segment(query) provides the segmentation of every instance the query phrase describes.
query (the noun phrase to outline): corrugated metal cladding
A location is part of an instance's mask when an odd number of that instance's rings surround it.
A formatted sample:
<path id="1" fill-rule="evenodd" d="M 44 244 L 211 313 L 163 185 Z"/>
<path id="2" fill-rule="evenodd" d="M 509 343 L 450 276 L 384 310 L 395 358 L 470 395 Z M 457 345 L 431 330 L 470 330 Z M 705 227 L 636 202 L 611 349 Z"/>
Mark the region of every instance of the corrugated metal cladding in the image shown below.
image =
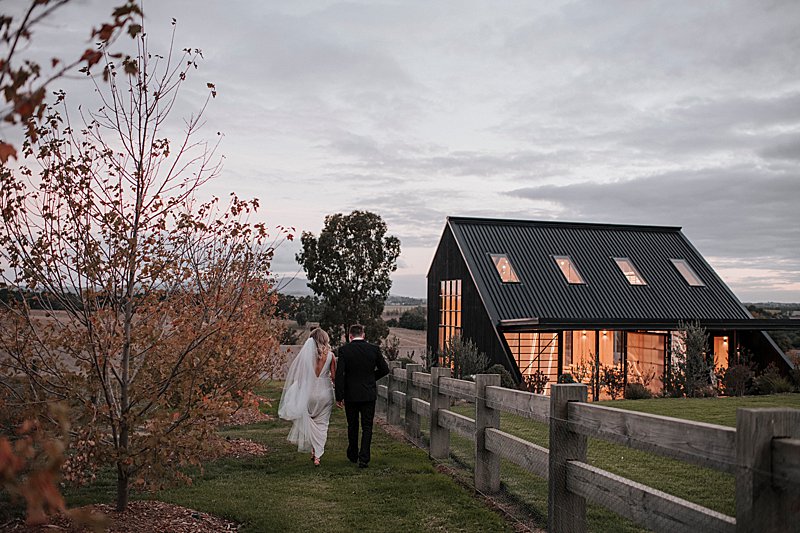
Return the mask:
<path id="1" fill-rule="evenodd" d="M 495 304 L 489 307 L 495 321 L 528 318 L 551 319 L 746 319 L 751 317 L 748 312 L 677 227 L 662 227 L 503 220 L 450 217 L 448 221 L 484 300 Z M 520 283 L 502 283 L 490 257 L 492 253 L 506 254 L 520 279 Z M 585 281 L 584 285 L 568 284 L 552 256 L 568 255 Z M 616 263 L 613 257 L 628 257 L 648 284 L 631 286 Z M 669 259 L 685 259 L 705 284 L 701 287 L 690 287 Z"/>

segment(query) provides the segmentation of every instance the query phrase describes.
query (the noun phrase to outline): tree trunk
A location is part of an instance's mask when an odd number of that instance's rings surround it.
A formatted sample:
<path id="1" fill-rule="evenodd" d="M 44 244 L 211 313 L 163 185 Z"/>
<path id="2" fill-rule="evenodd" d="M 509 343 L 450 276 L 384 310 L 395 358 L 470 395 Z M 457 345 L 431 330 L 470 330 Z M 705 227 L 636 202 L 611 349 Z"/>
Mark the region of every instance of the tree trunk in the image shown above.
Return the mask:
<path id="1" fill-rule="evenodd" d="M 121 462 L 117 462 L 117 495 L 116 510 L 121 512 L 125 510 L 127 506 L 129 497 L 129 474 L 125 466 Z"/>

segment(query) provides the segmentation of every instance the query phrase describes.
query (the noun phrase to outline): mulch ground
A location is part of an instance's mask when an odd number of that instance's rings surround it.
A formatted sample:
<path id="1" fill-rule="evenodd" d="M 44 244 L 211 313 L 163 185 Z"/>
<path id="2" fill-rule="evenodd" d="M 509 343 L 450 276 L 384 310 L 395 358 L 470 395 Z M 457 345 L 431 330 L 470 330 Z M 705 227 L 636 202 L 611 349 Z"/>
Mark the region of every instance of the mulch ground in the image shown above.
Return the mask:
<path id="1" fill-rule="evenodd" d="M 113 506 L 102 504 L 91 505 L 71 510 L 84 516 L 93 515 L 104 515 L 105 519 L 96 519 L 91 522 L 99 525 L 97 530 L 109 533 L 149 533 L 158 532 L 181 533 L 212 533 L 238 530 L 238 524 L 212 515 L 175 505 L 157 501 L 131 501 L 126 510 L 120 513 L 114 510 Z M 0 525 L 0 530 L 17 533 L 79 533 L 92 532 L 90 528 L 76 525 L 66 515 L 53 516 L 48 524 L 37 526 L 27 526 L 22 519 Z M 227 438 L 224 443 L 223 456 L 238 458 L 268 455 L 269 450 L 266 446 L 246 439 L 235 439 Z M 238 426 L 273 420 L 271 416 L 254 409 L 238 410 L 225 425 Z"/>
<path id="2" fill-rule="evenodd" d="M 224 531 L 237 531 L 238 524 L 214 516 L 175 505 L 157 501 L 131 501 L 124 512 L 116 512 L 111 505 L 99 504 L 79 508 L 82 512 L 103 513 L 107 522 L 107 529 L 99 529 L 110 533 L 144 533 L 159 532 L 182 533 L 212 533 Z M 51 533 L 55 532 L 74 533 L 81 533 L 93 531 L 84 527 L 75 526 L 68 517 L 61 515 L 53 518 L 50 524 L 39 526 L 27 526 L 21 521 L 3 525 L 3 531 L 26 533 Z"/>

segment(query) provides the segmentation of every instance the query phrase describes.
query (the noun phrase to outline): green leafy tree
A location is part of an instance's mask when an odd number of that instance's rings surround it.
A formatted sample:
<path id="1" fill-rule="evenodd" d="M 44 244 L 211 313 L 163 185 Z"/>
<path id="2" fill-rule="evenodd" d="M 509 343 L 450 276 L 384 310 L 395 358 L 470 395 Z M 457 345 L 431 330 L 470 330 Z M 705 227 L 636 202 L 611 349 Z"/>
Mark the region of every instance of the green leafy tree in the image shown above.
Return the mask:
<path id="1" fill-rule="evenodd" d="M 304 232 L 301 240 L 303 249 L 296 257 L 307 273 L 308 285 L 322 300 L 320 326 L 330 332 L 332 341 L 336 344 L 352 324 L 359 323 L 364 325 L 367 339 L 377 343 L 388 335 L 388 329 L 381 317 L 391 286 L 390 274 L 396 270 L 400 247 L 399 239 L 387 234 L 387 226 L 379 215 L 366 211 L 354 211 L 348 215 L 340 213 L 326 216 L 324 227 L 318 238 L 309 232 Z"/>
<path id="2" fill-rule="evenodd" d="M 426 330 L 427 321 L 424 308 L 422 307 L 415 307 L 415 308 L 404 311 L 398 322 L 399 327 L 407 329 L 418 330 Z"/>

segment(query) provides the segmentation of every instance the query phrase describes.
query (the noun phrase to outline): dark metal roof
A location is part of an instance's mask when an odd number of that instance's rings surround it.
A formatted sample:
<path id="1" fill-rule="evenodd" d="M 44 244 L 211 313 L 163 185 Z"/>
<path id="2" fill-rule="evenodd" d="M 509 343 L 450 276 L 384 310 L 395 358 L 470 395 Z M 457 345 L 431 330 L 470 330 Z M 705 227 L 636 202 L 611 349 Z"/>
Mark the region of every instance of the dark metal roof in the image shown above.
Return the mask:
<path id="1" fill-rule="evenodd" d="M 721 323 L 751 319 L 751 315 L 677 227 L 577 223 L 449 217 L 448 224 L 494 322 L 535 319 L 542 324 L 575 321 L 606 321 L 619 324 L 631 321 L 670 323 L 680 320 L 696 320 Z M 506 254 L 520 279 L 520 283 L 503 283 L 489 257 L 492 253 Z M 568 284 L 552 257 L 561 255 L 569 256 L 585 281 L 584 285 Z M 648 285 L 630 285 L 614 260 L 615 256 L 629 258 Z M 684 259 L 704 282 L 703 287 L 690 287 L 669 259 Z"/>

